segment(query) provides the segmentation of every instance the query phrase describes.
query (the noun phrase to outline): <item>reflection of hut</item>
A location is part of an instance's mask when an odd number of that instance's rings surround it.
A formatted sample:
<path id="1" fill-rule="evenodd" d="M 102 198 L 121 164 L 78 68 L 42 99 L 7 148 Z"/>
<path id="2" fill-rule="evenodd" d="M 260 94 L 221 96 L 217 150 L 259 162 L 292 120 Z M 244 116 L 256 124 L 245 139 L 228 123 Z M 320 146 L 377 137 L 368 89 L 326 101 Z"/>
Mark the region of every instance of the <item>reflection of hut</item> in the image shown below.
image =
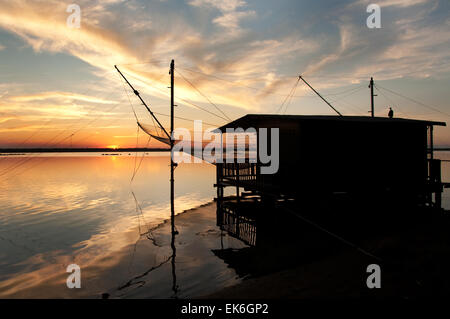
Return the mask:
<path id="1" fill-rule="evenodd" d="M 399 201 L 440 208 L 442 187 L 440 172 L 440 161 L 433 158 L 433 125 L 446 126 L 444 122 L 436 122 L 396 118 L 389 118 L 345 116 L 255 115 L 247 115 L 219 128 L 225 134 L 227 128 L 256 128 L 257 134 L 258 146 L 260 142 L 259 128 L 279 128 L 279 169 L 274 175 L 261 175 L 261 161 L 240 163 L 236 161 L 217 164 L 217 181 L 219 205 L 223 197 L 223 188 L 232 186 L 236 188 L 236 198 L 239 203 L 242 189 L 270 200 L 275 200 L 280 198 L 313 201 L 324 197 L 343 193 L 349 196 L 372 196 L 378 200 L 384 198 L 395 199 Z M 269 154 L 272 147 L 268 144 Z"/>
<path id="2" fill-rule="evenodd" d="M 217 215 L 217 222 L 219 226 L 231 236 L 239 239 L 248 245 L 252 246 L 256 245 L 256 209 L 257 207 L 254 202 L 242 201 L 237 205 L 231 201 L 223 205 L 221 211 Z"/>

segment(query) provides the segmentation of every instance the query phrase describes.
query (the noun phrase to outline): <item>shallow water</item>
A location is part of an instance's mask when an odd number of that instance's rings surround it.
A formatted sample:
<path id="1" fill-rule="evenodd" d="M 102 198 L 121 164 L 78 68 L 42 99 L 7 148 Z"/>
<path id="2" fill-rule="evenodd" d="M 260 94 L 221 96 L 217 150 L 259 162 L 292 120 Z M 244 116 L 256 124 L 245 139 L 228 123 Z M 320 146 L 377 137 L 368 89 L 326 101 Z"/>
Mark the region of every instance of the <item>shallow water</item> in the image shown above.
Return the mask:
<path id="1" fill-rule="evenodd" d="M 4 174 L 0 183 L 0 297 L 14 296 L 32 287 L 46 286 L 45 279 L 56 272 L 66 275 L 65 267 L 72 263 L 85 264 L 84 267 L 95 267 L 94 258 L 101 259 L 98 264 L 102 269 L 94 271 L 98 277 L 95 288 L 84 290 L 81 296 L 95 296 L 104 289 L 113 291 L 114 285 L 102 283 L 103 272 L 105 281 L 110 282 L 112 277 L 105 274 L 113 268 L 121 275 L 113 277 L 116 285 L 120 285 L 134 275 L 134 271 L 128 271 L 130 257 L 136 254 L 134 243 L 139 240 L 139 245 L 147 245 L 140 235 L 162 223 L 170 218 L 169 185 L 170 170 L 168 153 L 147 153 L 139 166 L 142 154 L 137 158 L 127 153 L 117 156 L 103 156 L 99 154 L 67 154 L 59 155 L 6 157 L 0 158 L 0 174 Z M 175 172 L 175 206 L 176 214 L 211 201 L 214 196 L 215 169 L 211 164 L 180 164 Z M 169 252 L 161 248 L 160 252 L 153 251 L 146 256 L 151 259 L 139 264 L 143 267 L 151 267 Z M 213 209 L 204 226 L 215 227 L 215 214 Z M 147 293 L 153 297 L 171 297 L 166 290 L 160 288 L 161 293 Z M 45 293 L 39 293 L 35 297 L 55 296 L 48 289 Z M 205 252 L 193 250 L 193 257 L 204 256 Z M 158 278 L 171 277 L 171 271 L 166 274 L 160 273 Z M 213 275 L 207 271 L 198 280 Z M 214 245 L 220 245 L 220 237 L 216 236 Z M 226 279 L 234 278 L 235 274 L 231 271 Z M 216 258 L 219 265 L 226 269 L 226 265 Z M 135 167 L 139 169 L 131 183 Z M 190 289 L 198 293 L 203 293 L 202 289 Z M 33 296 L 33 292 L 27 292 L 27 296 Z M 213 255 L 209 250 L 205 254 Z"/>

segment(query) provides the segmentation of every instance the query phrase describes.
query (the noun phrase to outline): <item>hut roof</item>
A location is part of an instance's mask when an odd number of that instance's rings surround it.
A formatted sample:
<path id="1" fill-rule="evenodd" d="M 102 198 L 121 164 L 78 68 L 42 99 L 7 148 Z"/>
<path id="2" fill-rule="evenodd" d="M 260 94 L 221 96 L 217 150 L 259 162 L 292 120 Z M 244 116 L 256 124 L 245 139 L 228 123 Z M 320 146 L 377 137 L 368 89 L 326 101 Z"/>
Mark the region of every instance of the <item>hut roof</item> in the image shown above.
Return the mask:
<path id="1" fill-rule="evenodd" d="M 318 121 L 354 122 L 364 123 L 365 122 L 369 123 L 390 124 L 394 123 L 399 124 L 415 124 L 427 126 L 437 125 L 438 126 L 446 126 L 445 122 L 398 118 L 377 117 L 361 116 L 340 116 L 318 115 L 288 115 L 266 114 L 249 114 L 242 117 L 220 127 L 215 130 L 216 132 L 225 130 L 228 128 L 237 128 L 239 127 L 245 129 L 251 127 L 258 127 L 261 125 L 266 125 L 270 122 L 295 122 Z"/>

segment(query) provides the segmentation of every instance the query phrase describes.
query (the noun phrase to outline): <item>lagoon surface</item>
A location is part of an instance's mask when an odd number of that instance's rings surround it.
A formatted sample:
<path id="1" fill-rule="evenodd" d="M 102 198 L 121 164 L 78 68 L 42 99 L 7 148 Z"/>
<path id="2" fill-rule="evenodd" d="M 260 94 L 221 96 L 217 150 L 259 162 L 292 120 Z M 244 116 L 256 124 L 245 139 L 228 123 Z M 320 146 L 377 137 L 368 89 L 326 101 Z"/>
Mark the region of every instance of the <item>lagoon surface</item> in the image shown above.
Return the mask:
<path id="1" fill-rule="evenodd" d="M 38 155 L 32 154 L 0 157 L 0 297 L 63 298 L 81 297 L 98 298 L 104 293 L 110 298 L 183 298 L 205 295 L 242 281 L 235 271 L 212 251 L 219 249 L 237 249 L 245 247 L 243 243 L 222 233 L 215 225 L 215 204 L 198 207 L 211 202 L 215 195 L 215 168 L 209 164 L 180 164 L 175 171 L 176 218 L 175 225 L 178 234 L 172 246 L 170 227 L 169 176 L 169 153 L 129 154 L 106 155 L 91 153 Z M 69 289 L 66 285 L 67 274 L 66 269 L 69 264 L 78 264 L 81 269 L 81 289 Z M 450 162 L 442 162 L 443 181 L 450 182 Z M 443 199 L 443 207 L 450 209 L 450 194 L 446 189 Z M 436 152 L 436 157 L 446 160 L 450 160 L 450 152 Z"/>
<path id="2" fill-rule="evenodd" d="M 167 262 L 172 253 L 170 238 L 170 227 L 166 224 L 170 217 L 169 153 L 125 154 L 112 155 L 81 154 L 57 154 L 10 156 L 0 157 L 0 234 L 0 297 L 97 297 L 106 292 L 112 297 L 152 297 L 156 298 L 179 297 L 190 297 L 208 293 L 239 281 L 234 271 L 212 253 L 211 249 L 223 247 L 244 247 L 240 242 L 221 233 L 215 225 L 215 205 L 204 209 L 191 218 L 197 224 L 184 225 L 187 217 L 177 217 L 181 222 L 176 227 L 180 234 L 176 239 L 175 273 L 177 277 L 177 289 L 172 289 L 173 277 L 171 261 Z M 175 209 L 177 214 L 212 201 L 214 197 L 215 168 L 209 163 L 195 164 L 180 164 L 175 171 Z M 73 263 L 80 265 L 82 273 L 82 289 L 68 289 L 66 285 L 66 267 Z M 141 277 L 151 267 L 159 267 Z M 132 282 L 134 277 L 139 277 L 138 285 Z"/>

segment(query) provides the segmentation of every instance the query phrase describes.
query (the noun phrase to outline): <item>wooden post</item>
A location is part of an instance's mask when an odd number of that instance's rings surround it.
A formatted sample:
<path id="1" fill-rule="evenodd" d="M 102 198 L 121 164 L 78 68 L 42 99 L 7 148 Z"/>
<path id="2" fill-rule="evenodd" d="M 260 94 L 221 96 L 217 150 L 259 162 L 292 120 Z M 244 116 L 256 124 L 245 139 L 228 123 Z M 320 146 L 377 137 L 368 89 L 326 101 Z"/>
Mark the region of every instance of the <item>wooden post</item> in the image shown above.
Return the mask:
<path id="1" fill-rule="evenodd" d="M 170 151 L 171 149 L 170 162 L 171 174 L 170 181 L 171 187 L 170 191 L 171 197 L 171 219 L 174 220 L 174 213 L 175 215 L 174 206 L 174 174 L 175 164 L 173 160 L 173 150 L 174 142 L 173 138 L 174 124 L 174 60 L 172 60 L 170 66 L 171 84 L 170 89 L 171 87 L 171 109 L 170 126 L 171 124 L 170 131 Z M 172 225 L 172 233 L 174 233 L 175 227 L 173 222 Z"/>
<path id="2" fill-rule="evenodd" d="M 258 127 L 257 135 L 257 139 L 256 143 L 257 143 L 256 149 L 257 147 L 256 153 L 257 151 L 256 158 L 256 173 L 255 171 L 256 179 L 256 187 L 259 192 L 260 188 L 259 190 L 260 176 L 260 164 L 259 160 L 260 158 L 259 151 L 260 153 L 259 142 L 260 139 L 259 134 L 259 129 Z"/>
<path id="3" fill-rule="evenodd" d="M 434 167 L 435 173 L 436 182 L 435 201 L 435 207 L 439 210 L 441 210 L 442 206 L 442 192 L 443 190 L 441 176 L 441 160 L 437 159 L 435 160 L 433 159 L 434 164 L 435 168 Z"/>
<path id="4" fill-rule="evenodd" d="M 223 217 L 222 219 L 223 213 L 222 209 L 223 193 L 222 179 L 223 175 L 223 164 L 221 163 L 216 163 L 216 182 L 217 192 L 216 213 L 216 218 L 217 226 L 221 226 L 223 223 Z"/>
<path id="5" fill-rule="evenodd" d="M 433 160 L 434 158 L 434 145 L 433 138 L 434 140 L 433 135 L 433 125 L 430 125 L 430 159 Z"/>
<path id="6" fill-rule="evenodd" d="M 374 97 L 378 95 L 374 95 L 374 91 L 373 90 L 374 84 L 373 77 L 371 77 L 369 87 L 371 90 L 371 116 L 374 117 Z"/>
<path id="7" fill-rule="evenodd" d="M 236 174 L 235 172 L 236 180 L 236 197 L 238 205 L 240 203 L 239 186 L 239 179 L 240 181 L 239 174 L 239 163 L 234 163 Z"/>
<path id="8" fill-rule="evenodd" d="M 176 254 L 175 237 L 178 233 L 175 228 L 175 224 L 174 193 L 174 174 L 175 164 L 173 160 L 173 151 L 174 141 L 173 137 L 174 125 L 174 60 L 172 60 L 170 65 L 171 85 L 171 110 L 170 125 L 171 123 L 170 132 L 170 152 L 171 150 L 170 159 L 171 176 L 170 179 L 170 188 L 171 196 L 170 194 L 171 208 L 171 240 L 172 256 L 171 260 L 172 272 L 172 290 L 175 297 L 178 289 L 176 279 L 176 266 L 175 262 Z"/>

